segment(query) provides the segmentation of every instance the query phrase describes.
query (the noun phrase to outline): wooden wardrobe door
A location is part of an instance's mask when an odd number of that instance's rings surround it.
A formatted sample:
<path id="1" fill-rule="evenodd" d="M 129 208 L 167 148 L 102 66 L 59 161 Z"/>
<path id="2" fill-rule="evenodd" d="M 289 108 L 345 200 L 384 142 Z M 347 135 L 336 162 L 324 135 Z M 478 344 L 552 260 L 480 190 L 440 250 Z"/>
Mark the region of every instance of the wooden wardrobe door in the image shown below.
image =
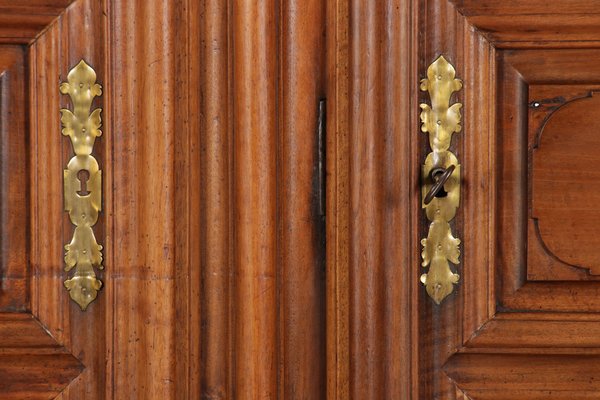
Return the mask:
<path id="1" fill-rule="evenodd" d="M 596 169 L 599 145 L 597 132 L 600 46 L 598 3 L 590 0 L 554 2 L 537 1 L 435 0 L 427 1 L 391 0 L 379 2 L 335 1 L 328 16 L 330 90 L 329 96 L 330 169 L 338 177 L 330 188 L 333 225 L 328 225 L 328 293 L 335 311 L 328 319 L 330 343 L 329 396 L 340 399 L 591 399 L 599 396 L 599 303 Z M 432 104 L 429 94 L 419 89 L 421 79 L 427 78 L 428 67 L 442 55 L 455 69 L 463 87 L 450 98 L 451 104 L 462 103 L 462 129 L 454 135 L 450 149 L 460 162 L 460 206 L 451 224 L 453 235 L 460 240 L 460 262 L 450 268 L 461 276 L 450 295 L 438 305 L 430 298 L 418 278 L 429 269 L 421 266 L 421 239 L 427 236 L 430 222 L 422 209 L 421 166 L 431 149 L 427 135 L 421 131 L 420 104 Z"/>
<path id="2" fill-rule="evenodd" d="M 0 399 L 225 399 L 326 398 L 325 183 L 324 152 L 326 98 L 326 3 L 319 1 L 240 1 L 24 0 L 19 2 L 0 0 L 0 248 Z M 69 138 L 62 136 L 59 109 L 73 107 L 68 97 L 60 94 L 59 85 L 82 59 L 92 67 L 104 93 L 94 95 L 93 108 L 102 108 L 102 135 L 96 139 L 93 153 L 102 171 L 102 210 L 93 232 L 102 249 L 104 269 L 95 271 L 104 285 L 85 312 L 71 300 L 63 284 L 73 273 L 64 270 L 64 247 L 73 237 L 73 226 L 64 210 L 63 169 L 74 154 Z"/>
<path id="3" fill-rule="evenodd" d="M 198 40 L 189 33 L 190 26 L 198 26 L 198 8 L 188 1 L 148 2 L 86 0 L 0 0 L 0 166 L 2 181 L 0 192 L 1 257 L 0 262 L 0 399 L 151 399 L 200 398 L 195 383 L 199 381 L 199 323 L 198 268 L 198 244 L 192 230 L 192 217 L 197 217 L 199 206 L 192 192 L 192 156 L 198 154 L 197 129 L 191 122 L 190 99 L 199 94 L 192 84 L 195 65 L 191 66 L 189 47 Z M 59 85 L 82 59 L 94 69 L 104 94 L 94 99 L 93 108 L 102 108 L 102 136 L 96 139 L 93 153 L 102 170 L 103 185 L 102 210 L 94 230 L 97 241 L 103 246 L 104 270 L 95 271 L 104 286 L 85 312 L 71 300 L 63 282 L 73 274 L 64 270 L 65 245 L 73 237 L 73 226 L 64 210 L 63 170 L 74 153 L 69 138 L 62 135 L 59 108 L 73 108 L 70 98 L 60 94 Z"/>

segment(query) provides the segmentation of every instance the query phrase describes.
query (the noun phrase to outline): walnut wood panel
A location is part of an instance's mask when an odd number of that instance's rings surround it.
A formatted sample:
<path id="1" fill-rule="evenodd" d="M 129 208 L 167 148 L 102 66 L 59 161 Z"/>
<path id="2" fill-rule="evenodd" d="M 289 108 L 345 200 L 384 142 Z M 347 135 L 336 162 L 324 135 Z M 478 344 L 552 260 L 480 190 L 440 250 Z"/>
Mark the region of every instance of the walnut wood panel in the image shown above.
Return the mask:
<path id="1" fill-rule="evenodd" d="M 567 353 L 588 354 L 600 352 L 600 317 L 596 314 L 571 314 L 549 313 L 525 313 L 507 312 L 498 314 L 484 325 L 470 337 L 463 351 L 495 352 L 500 351 L 529 353 L 533 347 L 536 352 L 545 351 L 551 353 L 563 352 Z M 554 332 L 549 336 L 547 332 Z"/>
<path id="2" fill-rule="evenodd" d="M 325 97 L 324 39 L 325 33 L 325 2 L 318 0 L 289 0 L 282 3 L 280 50 L 281 54 L 280 113 L 281 117 L 279 153 L 281 170 L 280 175 L 280 283 L 280 364 L 279 397 L 283 399 L 307 398 L 316 399 L 326 399 L 325 318 L 325 217 L 320 209 L 320 203 L 325 200 L 322 190 L 319 163 L 319 147 L 317 131 L 319 100 Z"/>
<path id="3" fill-rule="evenodd" d="M 29 299 L 28 280 L 30 275 L 29 262 L 28 218 L 29 214 L 28 203 L 30 196 L 29 187 L 23 183 L 28 180 L 27 154 L 26 113 L 27 102 L 26 98 L 27 80 L 25 69 L 25 48 L 18 46 L 1 46 L 0 51 L 0 179 L 0 196 L 1 200 L 0 215 L 0 311 L 24 311 L 29 308 Z"/>
<path id="4" fill-rule="evenodd" d="M 499 122 L 502 134 L 499 149 L 502 168 L 499 178 L 499 184 L 502 188 L 499 205 L 502 239 L 498 243 L 503 292 L 502 301 L 504 307 L 516 309 L 586 311 L 598 311 L 593 299 L 599 293 L 596 285 L 582 285 L 560 282 L 566 280 L 593 280 L 586 271 L 577 269 L 563 262 L 549 249 L 541 236 L 535 220 L 527 220 L 536 213 L 530 202 L 536 199 L 534 169 L 526 175 L 522 172 L 536 166 L 532 160 L 541 137 L 539 133 L 547 121 L 536 122 L 539 116 L 528 120 L 528 115 L 534 115 L 533 104 L 539 100 L 541 110 L 546 109 L 565 103 L 565 99 L 580 93 L 583 82 L 587 82 L 585 96 L 594 87 L 596 76 L 588 72 L 589 57 L 596 57 L 596 52 L 591 51 L 585 59 L 581 50 L 511 50 L 503 52 L 499 59 L 499 65 L 502 71 L 502 80 L 499 84 L 502 99 Z M 541 58 L 553 71 L 551 76 L 543 69 L 533 67 Z M 555 284 L 539 282 L 527 282 L 527 279 L 559 281 Z M 568 61 L 560 62 L 561 57 Z"/>
<path id="5" fill-rule="evenodd" d="M 277 145 L 277 59 L 271 56 L 277 52 L 277 26 L 275 4 L 273 0 L 255 4 L 243 1 L 233 1 L 233 48 L 233 127 L 234 131 L 233 148 L 234 165 L 233 180 L 234 222 L 235 226 L 234 239 L 235 244 L 234 261 L 235 290 L 234 305 L 236 311 L 234 319 L 234 397 L 267 398 L 277 396 L 277 269 L 277 185 L 276 153 Z"/>
<path id="6" fill-rule="evenodd" d="M 515 396 L 515 398 L 527 400 L 587 400 L 597 398 L 597 391 L 574 391 L 570 390 L 566 391 L 546 390 L 533 391 L 525 390 L 515 390 L 510 393 Z M 462 400 L 493 400 L 501 398 L 507 394 L 505 390 L 476 390 L 468 390 L 469 396 L 465 395 L 464 392 L 457 390 L 457 399 Z"/>
<path id="7" fill-rule="evenodd" d="M 59 399 L 122 399 L 159 397 L 168 398 L 199 398 L 197 383 L 199 353 L 194 338 L 199 336 L 197 294 L 190 279 L 193 274 L 193 261 L 191 221 L 193 196 L 188 181 L 194 176 L 175 172 L 193 170 L 191 155 L 195 150 L 188 116 L 188 74 L 192 71 L 186 51 L 192 9 L 186 9 L 179 3 L 164 5 L 113 1 L 77 0 L 29 47 L 31 94 L 31 162 L 34 199 L 32 206 L 32 310 L 52 335 L 86 366 L 80 377 L 61 393 Z M 103 108 L 103 135 L 96 144 L 98 157 L 104 168 L 104 202 L 97 235 L 104 246 L 105 269 L 102 278 L 106 284 L 96 300 L 84 314 L 65 296 L 62 248 L 72 230 L 62 211 L 62 169 L 71 152 L 69 143 L 62 140 L 56 110 L 67 105 L 59 96 L 57 83 L 81 57 L 94 67 L 105 90 L 95 105 Z M 183 27 L 162 31 L 165 25 Z"/>
<path id="8" fill-rule="evenodd" d="M 416 240 L 414 213 L 417 201 L 416 194 L 408 189 L 416 184 L 417 168 L 405 155 L 416 149 L 416 138 L 401 132 L 409 132 L 416 122 L 410 108 L 415 106 L 416 86 L 402 80 L 408 76 L 418 79 L 411 55 L 416 45 L 415 31 L 402 29 L 411 26 L 415 10 L 408 1 L 377 2 L 337 2 L 337 7 L 330 7 L 328 30 L 330 41 L 328 96 L 329 116 L 328 166 L 332 179 L 328 181 L 328 262 L 330 274 L 328 278 L 328 293 L 338 304 L 338 309 L 328 319 L 330 339 L 336 351 L 336 357 L 330 355 L 329 396 L 333 398 L 407 398 L 415 393 L 411 380 L 415 377 L 404 366 L 411 364 L 414 349 L 409 346 L 414 327 L 409 323 L 412 305 L 400 301 L 411 296 L 410 270 L 405 268 L 414 254 L 411 240 Z"/>
<path id="9" fill-rule="evenodd" d="M 573 235 L 573 220 L 553 224 L 549 222 L 562 218 L 562 214 L 539 222 L 539 214 L 534 211 L 536 201 L 544 203 L 547 197 L 542 194 L 545 186 L 535 188 L 534 183 L 539 180 L 535 170 L 535 159 L 538 163 L 552 161 L 540 157 L 539 151 L 541 135 L 555 113 L 570 103 L 588 98 L 592 91 L 600 89 L 598 86 L 582 85 L 559 85 L 535 84 L 528 87 L 529 96 L 528 135 L 531 158 L 529 163 L 531 170 L 531 179 L 529 185 L 531 207 L 528 223 L 528 250 L 527 273 L 528 280 L 593 280 L 599 277 L 590 274 L 588 263 L 583 262 L 577 265 L 557 256 L 556 250 L 561 247 L 563 243 L 570 243 L 573 250 L 571 235 L 558 242 L 547 242 L 554 237 L 541 234 L 540 224 L 552 230 L 559 226 L 567 232 L 570 228 Z M 582 185 L 581 178 L 592 172 L 584 168 L 577 168 L 576 172 L 571 170 L 572 178 L 576 183 L 575 192 L 555 191 L 561 193 L 565 200 L 586 189 L 585 183 Z M 571 162 L 583 162 L 579 154 L 572 154 L 563 161 L 556 165 L 567 165 Z M 595 256 L 588 246 L 577 244 L 578 251 L 591 257 Z M 593 240 L 595 235 L 589 233 L 578 236 L 578 240 Z M 569 172 L 562 172 L 562 168 L 551 167 L 558 172 L 558 184 L 561 180 L 559 176 Z M 584 146 L 582 155 L 589 154 L 593 147 Z M 583 211 L 579 205 L 572 205 L 574 213 Z M 585 219 L 584 224 L 580 226 L 581 230 L 575 233 L 583 233 L 585 229 Z M 586 209 L 588 213 L 594 213 L 594 207 Z M 556 194 L 549 194 L 557 202 Z M 546 203 L 552 211 L 553 203 Z M 554 187 L 554 178 L 549 181 Z M 568 210 L 563 211 L 567 214 L 572 213 Z M 572 249 L 566 249 L 569 254 Z M 568 185 L 572 185 L 562 179 Z"/>
<path id="10" fill-rule="evenodd" d="M 528 396 L 536 392 L 564 391 L 596 393 L 600 390 L 600 384 L 597 379 L 599 372 L 599 357 L 594 355 L 533 355 L 487 354 L 462 354 L 453 357 L 444 367 L 445 372 L 468 394 L 471 389 L 505 391 L 501 398 L 505 398 L 508 392 L 512 398 L 529 399 Z M 526 391 L 523 397 L 513 397 L 514 391 Z"/>
<path id="11" fill-rule="evenodd" d="M 228 7 L 221 2 L 211 1 L 200 6 L 200 33 L 205 39 L 199 46 L 200 59 L 206 64 L 200 70 L 200 158 L 202 186 L 200 216 L 202 287 L 200 308 L 203 329 L 201 341 L 201 393 L 203 397 L 236 398 L 272 397 L 325 398 L 325 308 L 323 220 L 318 211 L 317 141 L 316 137 L 318 102 L 324 95 L 324 29 L 325 3 L 285 1 L 279 9 L 274 2 L 259 4 L 232 1 Z"/>
<path id="12" fill-rule="evenodd" d="M 559 84 L 563 85 L 570 84 L 600 84 L 600 78 L 596 72 L 597 62 L 600 58 L 600 49 L 568 49 L 545 49 L 507 50 L 502 52 L 503 62 L 511 65 L 519 74 L 521 79 L 528 84 Z"/>
<path id="13" fill-rule="evenodd" d="M 566 103 L 552 114 L 538 134 L 531 160 L 531 216 L 534 220 L 538 240 L 542 243 L 547 253 L 568 265 L 588 269 L 591 274 L 598 275 L 599 271 L 600 255 L 597 251 L 600 245 L 596 240 L 597 225 L 600 215 L 596 210 L 599 200 L 593 183 L 600 177 L 592 167 L 600 161 L 597 151 L 600 144 L 595 137 L 597 120 L 594 114 L 600 104 L 599 96 L 590 91 L 586 97 Z"/>
<path id="14" fill-rule="evenodd" d="M 32 43 L 28 49 L 29 66 L 31 209 L 31 310 L 40 323 L 21 335 L 40 341 L 31 353 L 41 362 L 53 356 L 53 374 L 44 369 L 29 374 L 31 397 L 57 395 L 59 399 L 206 398 L 300 397 L 321 398 L 325 396 L 325 309 L 323 220 L 315 207 L 319 196 L 315 181 L 317 103 L 325 93 L 324 47 L 325 3 L 314 1 L 259 4 L 209 1 L 199 4 L 185 0 L 167 4 L 123 1 L 78 0 L 74 2 L 33 1 L 17 5 L 0 2 L 0 20 L 6 19 L 0 41 Z M 94 105 L 103 108 L 103 135 L 95 146 L 104 171 L 104 205 L 97 229 L 105 255 L 104 288 L 86 313 L 82 313 L 65 297 L 62 248 L 72 229 L 62 210 L 62 168 L 71 153 L 69 144 L 60 137 L 60 124 L 50 124 L 67 100 L 58 97 L 57 82 L 82 57 L 95 69 L 105 94 Z M 22 332 L 22 321 L 12 321 L 6 333 Z M 2 351 L 9 355 L 20 350 L 8 341 Z M 36 336 L 41 325 L 54 337 Z M 46 386 L 35 385 L 39 377 L 46 377 Z M 31 358 L 24 358 L 35 369 L 37 364 Z"/>
<path id="15" fill-rule="evenodd" d="M 110 32 L 119 32 L 110 40 L 111 78 L 115 85 L 111 102 L 111 146 L 112 174 L 106 185 L 116 188 L 110 199 L 113 218 L 114 250 L 111 254 L 113 265 L 107 268 L 112 289 L 106 296 L 114 303 L 111 312 L 115 331 L 110 334 L 112 340 L 112 396 L 116 399 L 143 397 L 173 398 L 194 395 L 192 376 L 196 373 L 194 347 L 190 345 L 199 333 L 194 323 L 196 310 L 190 297 L 191 287 L 198 284 L 190 281 L 192 263 L 189 258 L 191 225 L 193 212 L 191 184 L 186 173 L 194 169 L 190 156 L 193 148 L 188 101 L 195 88 L 190 85 L 191 61 L 186 58 L 189 40 L 187 29 L 192 17 L 185 1 L 162 3 L 137 3 L 125 1 L 110 3 Z"/>
<path id="16" fill-rule="evenodd" d="M 348 98 L 350 81 L 349 76 L 349 24 L 350 12 L 349 1 L 331 1 L 327 3 L 326 18 L 327 75 L 326 84 L 327 107 L 326 140 L 326 169 L 328 173 L 326 183 L 326 287 L 327 367 L 327 399 L 349 399 L 350 364 L 349 327 L 349 234 L 350 208 L 349 161 L 350 157 L 348 128 L 349 120 L 349 103 Z"/>
<path id="17" fill-rule="evenodd" d="M 330 95 L 335 99 L 332 144 L 329 165 L 336 178 L 328 193 L 336 204 L 327 235 L 336 245 L 327 255 L 334 274 L 328 281 L 329 296 L 339 302 L 337 312 L 328 319 L 337 357 L 328 358 L 335 371 L 329 374 L 329 394 L 339 398 L 360 399 L 393 398 L 430 399 L 542 399 L 591 398 L 599 372 L 592 367 L 598 354 L 598 284 L 591 278 L 556 276 L 553 282 L 529 281 L 528 239 L 531 152 L 528 131 L 533 86 L 541 93 L 552 85 L 562 87 L 565 98 L 575 86 L 597 87 L 598 12 L 591 1 L 569 1 L 567 5 L 509 1 L 504 2 L 435 0 L 426 2 L 393 1 L 375 4 L 338 1 L 331 11 L 335 18 L 329 30 L 336 39 L 328 44 L 335 54 L 330 56 Z M 453 99 L 464 104 L 463 127 L 454 149 L 463 167 L 461 205 L 453 228 L 463 240 L 457 292 L 439 307 L 433 306 L 418 283 L 420 261 L 416 249 L 426 224 L 419 214 L 417 169 L 425 152 L 426 139 L 418 136 L 418 123 L 404 101 L 393 97 L 397 89 L 409 99 L 429 64 L 442 53 L 457 68 L 457 77 L 464 81 L 464 89 Z M 397 32 L 389 19 L 398 9 L 410 16 Z M 394 219 L 394 201 L 402 197 L 407 215 L 401 222 Z M 406 336 L 397 331 L 391 318 L 405 319 Z M 550 102 L 559 95 L 542 97 L 550 108 L 564 101 Z M 391 184 L 389 178 L 400 169 L 404 173 Z M 389 132 L 407 123 L 403 134 Z M 394 275 L 396 268 L 403 268 L 407 275 Z M 402 49 L 402 60 L 394 59 L 397 49 Z M 393 385 L 403 381 L 406 393 Z M 395 307 L 394 317 L 389 317 L 388 307 Z M 403 356 L 388 357 L 396 350 Z M 397 67 L 391 73 L 387 63 Z M 398 248 L 405 259 L 397 258 Z M 386 156 L 397 151 L 393 160 Z M 551 194 L 565 196 L 562 190 Z"/>
<path id="18" fill-rule="evenodd" d="M 574 0 L 553 4 L 549 4 L 539 0 L 531 1 L 526 4 L 517 0 L 502 1 L 495 4 L 489 0 L 481 2 L 470 0 L 449 0 L 454 3 L 470 24 L 477 27 L 478 31 L 496 46 L 501 48 L 562 47 L 597 47 L 600 41 L 600 34 L 598 22 L 600 18 L 596 4 L 592 1 Z"/>
<path id="19" fill-rule="evenodd" d="M 2 0 L 0 3 L 0 43 L 20 43 L 24 44 L 33 42 L 41 32 L 67 8 L 75 0 L 30 0 L 17 2 L 9 0 Z"/>
<path id="20" fill-rule="evenodd" d="M 0 390 L 3 394 L 3 398 L 9 400 L 36 399 L 54 399 L 63 389 L 68 384 L 82 371 L 83 367 L 72 355 L 68 354 L 34 354 L 0 355 Z M 22 371 L 27 371 L 26 376 Z"/>
<path id="21" fill-rule="evenodd" d="M 106 82 L 104 43 L 105 34 L 101 2 L 91 1 L 77 1 L 49 27 L 29 49 L 30 69 L 30 100 L 32 105 L 30 115 L 32 154 L 32 176 L 34 199 L 32 203 L 32 239 L 31 254 L 33 270 L 32 295 L 32 311 L 49 332 L 72 353 L 76 354 L 85 367 L 80 377 L 61 393 L 60 399 L 99 398 L 106 395 L 106 377 L 109 372 L 105 360 L 107 342 L 105 332 L 106 298 L 100 298 L 90 313 L 84 314 L 76 310 L 64 292 L 63 247 L 73 233 L 68 220 L 64 218 L 62 192 L 62 170 L 72 153 L 69 143 L 63 140 L 59 124 L 48 123 L 56 119 L 56 109 L 68 107 L 67 99 L 61 99 L 56 90 L 57 76 L 64 80 L 70 68 L 82 58 L 86 59 L 95 69 L 102 82 Z M 98 224 L 97 236 L 107 249 L 111 247 L 106 242 L 105 217 L 101 215 Z M 99 160 L 104 160 L 104 138 L 97 143 Z M 86 40 L 87 35 L 93 36 L 95 40 Z M 102 108 L 108 108 L 103 98 Z"/>
<path id="22" fill-rule="evenodd" d="M 202 277 L 202 283 L 200 312 L 203 329 L 201 336 L 201 394 L 203 398 L 232 399 L 232 360 L 233 354 L 231 350 L 233 305 L 232 291 L 232 209 L 231 205 L 232 137 L 230 82 L 231 70 L 230 65 L 231 41 L 229 36 L 228 7 L 226 2 L 218 0 L 204 2 L 203 16 L 199 25 L 200 33 L 205 38 L 198 50 L 205 67 L 200 69 L 200 85 L 204 94 L 199 105 L 202 117 L 200 123 L 201 139 L 200 165 L 202 188 L 200 202 L 202 206 L 200 210 L 201 248 L 200 254 Z"/>

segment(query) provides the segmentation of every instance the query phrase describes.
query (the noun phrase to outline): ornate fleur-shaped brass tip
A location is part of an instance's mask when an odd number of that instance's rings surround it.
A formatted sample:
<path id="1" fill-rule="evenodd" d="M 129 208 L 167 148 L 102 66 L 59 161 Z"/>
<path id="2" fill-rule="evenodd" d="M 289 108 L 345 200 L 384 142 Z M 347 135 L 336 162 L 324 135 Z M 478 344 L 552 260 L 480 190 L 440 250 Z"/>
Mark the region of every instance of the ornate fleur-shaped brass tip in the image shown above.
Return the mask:
<path id="1" fill-rule="evenodd" d="M 96 277 L 94 268 L 102 269 L 102 246 L 98 244 L 94 235 L 93 228 L 97 221 L 101 206 L 102 173 L 96 160 L 92 155 L 95 139 L 101 135 L 101 108 L 90 111 L 94 98 L 102 94 L 102 88 L 96 81 L 96 72 L 83 60 L 68 73 L 67 81 L 60 84 L 60 93 L 70 96 L 74 110 L 61 109 L 62 134 L 70 138 L 74 153 L 64 172 L 64 194 L 65 210 L 75 228 L 71 242 L 65 246 L 65 270 L 68 272 L 75 268 L 73 276 L 64 282 L 71 298 L 85 311 L 90 303 L 95 300 L 102 284 Z"/>
<path id="2" fill-rule="evenodd" d="M 439 305 L 453 290 L 460 276 L 452 271 L 449 263 L 459 264 L 460 240 L 454 237 L 449 223 L 454 217 L 459 204 L 460 194 L 460 167 L 456 156 L 448 150 L 454 133 L 461 132 L 461 103 L 449 104 L 452 94 L 462 88 L 462 82 L 455 78 L 456 72 L 454 68 L 442 55 L 428 67 L 427 78 L 420 81 L 420 89 L 429 93 L 431 105 L 421 104 L 421 131 L 428 134 L 431 150 L 425 161 L 422 172 L 422 194 L 424 200 L 435 183 L 436 171 L 450 171 L 448 167 L 455 166 L 447 182 L 437 184 L 443 186 L 444 195 L 435 197 L 428 203 L 423 202 L 427 217 L 431 222 L 427 238 L 421 239 L 423 267 L 429 267 L 428 272 L 421 275 L 421 282 L 425 285 L 428 295 Z M 435 193 L 431 192 L 429 199 Z"/>

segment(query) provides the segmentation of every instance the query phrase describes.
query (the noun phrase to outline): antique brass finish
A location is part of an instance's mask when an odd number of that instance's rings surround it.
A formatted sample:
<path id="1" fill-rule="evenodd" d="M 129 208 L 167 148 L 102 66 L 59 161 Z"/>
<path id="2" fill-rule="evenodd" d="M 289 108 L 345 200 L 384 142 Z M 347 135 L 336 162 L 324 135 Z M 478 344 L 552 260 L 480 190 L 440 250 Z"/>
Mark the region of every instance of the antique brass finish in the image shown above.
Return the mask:
<path id="1" fill-rule="evenodd" d="M 91 105 L 94 98 L 102 94 L 101 85 L 97 84 L 95 71 L 82 60 L 79 64 L 70 71 L 67 78 L 68 82 L 60 83 L 60 93 L 70 96 L 74 110 L 61 109 L 62 135 L 70 137 L 74 153 L 64 172 L 64 206 L 75 229 L 71 242 L 65 246 L 65 272 L 75 268 L 75 272 L 72 277 L 64 282 L 71 298 L 85 311 L 89 304 L 94 301 L 103 283 L 96 278 L 94 267 L 103 269 L 102 245 L 97 243 L 92 227 L 96 224 L 101 207 L 102 197 L 102 174 L 97 161 L 92 155 L 95 139 L 101 135 L 101 108 L 97 108 L 90 113 Z"/>
<path id="2" fill-rule="evenodd" d="M 421 131 L 428 134 L 431 150 L 422 169 L 422 206 L 425 210 L 427 218 L 431 221 L 427 238 L 421 239 L 423 267 L 429 266 L 428 272 L 421 275 L 421 282 L 425 284 L 427 293 L 438 304 L 452 292 L 460 276 L 452 272 L 449 262 L 459 264 L 459 248 L 460 240 L 453 236 L 449 222 L 455 217 L 460 197 L 460 166 L 455 155 L 448 150 L 454 133 L 461 130 L 461 118 L 460 109 L 463 104 L 457 103 L 450 106 L 450 97 L 463 86 L 461 81 L 455 78 L 455 68 L 441 56 L 429 66 L 426 79 L 421 80 L 420 89 L 429 93 L 431 105 L 421 104 Z"/>

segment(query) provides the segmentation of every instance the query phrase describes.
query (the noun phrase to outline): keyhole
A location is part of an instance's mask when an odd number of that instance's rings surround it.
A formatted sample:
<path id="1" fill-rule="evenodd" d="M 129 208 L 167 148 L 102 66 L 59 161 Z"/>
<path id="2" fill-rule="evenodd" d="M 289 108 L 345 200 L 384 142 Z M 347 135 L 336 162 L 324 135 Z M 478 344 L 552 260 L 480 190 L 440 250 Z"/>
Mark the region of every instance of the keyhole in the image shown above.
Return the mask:
<path id="1" fill-rule="evenodd" d="M 81 196 L 85 196 L 90 194 L 90 193 L 87 189 L 87 182 L 89 178 L 90 174 L 87 170 L 82 169 L 78 172 L 77 177 L 80 182 L 80 190 L 76 192 Z"/>

